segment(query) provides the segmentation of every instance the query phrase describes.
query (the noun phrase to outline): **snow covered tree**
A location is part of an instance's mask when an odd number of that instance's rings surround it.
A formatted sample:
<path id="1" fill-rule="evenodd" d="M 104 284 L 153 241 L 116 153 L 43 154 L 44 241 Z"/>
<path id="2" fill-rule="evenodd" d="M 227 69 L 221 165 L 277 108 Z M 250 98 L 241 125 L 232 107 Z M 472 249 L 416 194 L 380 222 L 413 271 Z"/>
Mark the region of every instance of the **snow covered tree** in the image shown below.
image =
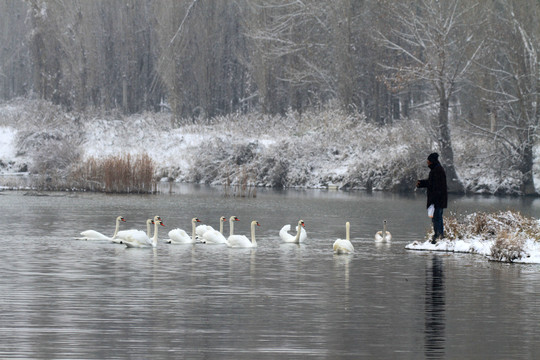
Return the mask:
<path id="1" fill-rule="evenodd" d="M 529 0 L 501 0 L 494 3 L 490 25 L 489 50 L 477 65 L 485 81 L 475 84 L 481 91 L 481 101 L 485 106 L 488 117 L 488 122 L 479 122 L 471 117 L 464 117 L 477 136 L 484 136 L 495 140 L 503 157 L 500 159 L 522 174 L 521 192 L 526 195 L 536 194 L 533 173 L 534 147 L 537 141 L 540 112 L 540 67 L 538 55 L 540 48 L 540 26 L 538 22 L 540 7 L 537 1 Z"/>
<path id="2" fill-rule="evenodd" d="M 399 64 L 385 65 L 387 69 L 392 70 L 394 79 L 406 83 L 420 83 L 425 91 L 433 95 L 433 103 L 437 104 L 438 118 L 434 121 L 435 139 L 444 162 L 447 174 L 449 191 L 456 192 L 464 191 L 458 177 L 454 163 L 454 152 L 452 144 L 449 120 L 450 103 L 454 95 L 459 91 L 461 83 L 465 80 L 473 62 L 479 54 L 483 41 L 475 36 L 475 23 L 470 21 L 469 15 L 474 12 L 477 4 L 463 6 L 459 0 L 440 1 L 434 0 L 412 0 L 388 5 L 395 24 L 388 32 L 379 32 L 378 37 L 383 46 L 396 52 L 403 61 Z"/>

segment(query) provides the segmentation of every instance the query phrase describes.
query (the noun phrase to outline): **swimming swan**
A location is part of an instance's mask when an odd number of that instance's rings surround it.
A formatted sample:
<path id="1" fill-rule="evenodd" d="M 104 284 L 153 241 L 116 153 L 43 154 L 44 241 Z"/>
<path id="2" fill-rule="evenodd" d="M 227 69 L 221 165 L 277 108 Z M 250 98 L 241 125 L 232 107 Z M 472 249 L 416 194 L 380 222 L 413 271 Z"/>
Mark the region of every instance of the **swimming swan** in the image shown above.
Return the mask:
<path id="1" fill-rule="evenodd" d="M 114 243 L 122 244 L 123 243 L 123 239 L 130 233 L 142 231 L 134 229 L 129 229 L 131 230 L 127 230 L 119 231 L 116 236 L 110 240 Z M 151 224 L 155 224 L 153 219 L 147 219 L 146 224 L 146 233 L 147 237 L 151 237 Z"/>
<path id="2" fill-rule="evenodd" d="M 202 235 L 201 242 L 208 244 L 227 244 L 227 240 L 223 234 L 223 224 L 227 221 L 226 217 L 222 216 L 221 218 L 220 216 L 220 230 L 218 231 L 213 229 L 209 230 L 208 230 Z"/>
<path id="3" fill-rule="evenodd" d="M 307 234 L 304 228 L 305 226 L 304 222 L 303 220 L 299 220 L 297 228 L 297 233 L 295 237 L 287 232 L 290 231 L 291 227 L 289 224 L 283 226 L 279 233 L 279 234 L 281 238 L 284 242 L 293 243 L 300 243 L 304 241 L 307 237 Z"/>
<path id="4" fill-rule="evenodd" d="M 354 252 L 354 248 L 351 242 L 350 241 L 350 223 L 346 221 L 346 239 L 338 239 L 334 242 L 333 247 L 333 249 L 334 253 L 339 254 L 347 254 L 352 253 Z"/>
<path id="5" fill-rule="evenodd" d="M 154 216 L 154 218 L 152 219 L 147 219 L 146 224 L 146 233 L 143 232 L 145 231 L 134 229 L 125 230 L 117 232 L 117 235 L 112 238 L 111 240 L 114 244 L 115 243 L 123 244 L 123 240 L 127 238 L 129 236 L 127 235 L 135 236 L 135 237 L 139 236 L 143 237 L 145 234 L 149 239 L 151 235 L 151 224 L 155 224 L 154 223 L 162 220 L 160 216 Z"/>
<path id="6" fill-rule="evenodd" d="M 105 235 L 97 231 L 93 230 L 87 230 L 80 233 L 83 236 L 75 239 L 79 240 L 111 240 L 115 238 L 117 234 L 119 229 L 120 221 L 124 222 L 126 221 L 123 216 L 118 216 L 116 219 L 116 225 L 114 233 L 112 237 L 108 237 Z"/>
<path id="7" fill-rule="evenodd" d="M 156 247 L 158 239 L 158 225 L 165 226 L 163 222 L 160 220 L 158 221 L 154 221 L 154 234 L 153 238 L 149 238 L 144 232 L 140 231 L 131 233 L 127 235 L 125 239 L 123 239 L 123 243 L 129 248 L 139 248 Z"/>
<path id="8" fill-rule="evenodd" d="M 386 226 L 387 222 L 385 219 L 383 222 L 383 229 L 382 231 L 378 231 L 375 235 L 375 241 L 381 242 L 385 241 L 388 242 L 390 241 L 392 237 L 391 233 L 386 230 Z"/>
<path id="9" fill-rule="evenodd" d="M 230 235 L 228 239 L 228 246 L 230 247 L 243 248 L 257 247 L 257 244 L 255 234 L 255 226 L 260 226 L 259 222 L 255 220 L 251 222 L 251 241 L 244 235 Z"/>
<path id="10" fill-rule="evenodd" d="M 193 218 L 191 221 L 192 225 L 192 236 L 190 237 L 183 229 L 177 228 L 172 230 L 168 232 L 169 239 L 165 240 L 168 244 L 192 244 L 196 242 L 196 223 L 201 221 L 197 218 Z"/>

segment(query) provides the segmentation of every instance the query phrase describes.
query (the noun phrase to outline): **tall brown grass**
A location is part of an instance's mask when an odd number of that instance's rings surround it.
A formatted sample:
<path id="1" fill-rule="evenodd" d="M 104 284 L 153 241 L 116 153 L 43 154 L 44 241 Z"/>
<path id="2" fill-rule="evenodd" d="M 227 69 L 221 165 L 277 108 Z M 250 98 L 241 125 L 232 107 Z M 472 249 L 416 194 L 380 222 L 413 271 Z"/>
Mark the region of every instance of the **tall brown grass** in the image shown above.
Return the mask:
<path id="1" fill-rule="evenodd" d="M 108 192 L 113 193 L 150 193 L 154 191 L 156 183 L 154 178 L 155 166 L 153 160 L 146 154 L 135 156 L 129 154 L 120 156 L 113 156 L 103 159 L 98 159 L 91 157 L 76 167 L 71 174 L 71 179 L 74 187 L 83 190 Z"/>
<path id="2" fill-rule="evenodd" d="M 500 211 L 493 213 L 477 212 L 460 219 L 452 215 L 445 218 L 445 237 L 450 240 L 455 240 L 471 238 L 479 238 L 483 240 L 492 240 L 494 242 L 491 248 L 491 256 L 494 260 L 510 262 L 526 256 L 524 248 L 526 239 L 533 239 L 540 242 L 540 224 L 536 219 L 525 216 L 516 211 Z M 428 235 L 432 236 L 432 230 Z"/>
<path id="3" fill-rule="evenodd" d="M 536 219 L 525 216 L 519 212 L 515 211 L 500 211 L 495 213 L 477 212 L 458 219 L 455 215 L 451 215 L 444 218 L 445 230 L 445 237 L 452 240 L 461 239 L 472 236 L 478 236 L 485 239 L 494 239 L 502 233 L 512 234 L 513 233 L 521 233 L 540 242 L 540 225 Z"/>

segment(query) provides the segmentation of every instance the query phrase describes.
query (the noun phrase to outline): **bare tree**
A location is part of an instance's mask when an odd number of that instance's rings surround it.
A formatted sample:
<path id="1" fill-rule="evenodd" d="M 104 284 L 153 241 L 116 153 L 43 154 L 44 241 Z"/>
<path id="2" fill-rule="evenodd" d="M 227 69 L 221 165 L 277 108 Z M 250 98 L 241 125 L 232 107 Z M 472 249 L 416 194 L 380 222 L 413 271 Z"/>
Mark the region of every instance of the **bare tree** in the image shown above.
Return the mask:
<path id="1" fill-rule="evenodd" d="M 7 99 L 25 95 L 28 90 L 27 86 L 31 83 L 31 69 L 30 56 L 26 37 L 29 27 L 25 20 L 28 9 L 27 3 L 15 0 L 0 1 L 0 44 L 3 44 L 0 48 L 0 98 Z"/>
<path id="2" fill-rule="evenodd" d="M 313 0 L 303 1 L 260 0 L 250 2 L 251 11 L 256 21 L 251 21 L 250 37 L 255 47 L 257 61 L 253 69 L 259 90 L 260 100 L 269 112 L 283 112 L 290 108 L 301 112 L 304 107 L 317 105 L 329 99 L 335 98 L 337 86 L 331 64 L 335 59 L 335 54 L 332 53 L 333 45 L 330 39 L 332 35 L 332 21 L 334 10 L 333 6 L 340 7 L 332 2 L 322 2 Z"/>
<path id="3" fill-rule="evenodd" d="M 437 136 L 435 140 L 442 155 L 449 180 L 448 185 L 450 192 L 463 192 L 463 187 L 459 180 L 455 169 L 453 149 L 451 138 L 449 122 L 449 108 L 452 97 L 459 91 L 461 82 L 465 80 L 473 62 L 478 56 L 483 44 L 482 39 L 477 39 L 475 35 L 475 24 L 467 21 L 467 17 L 478 5 L 462 6 L 459 0 L 442 1 L 430 0 L 421 0 L 410 2 L 401 2 L 392 7 L 391 11 L 398 25 L 393 28 L 386 34 L 380 32 L 379 37 L 385 47 L 395 51 L 407 61 L 400 65 L 385 66 L 395 72 L 395 76 L 404 82 L 420 82 L 434 92 L 438 110 L 438 116 L 434 124 Z"/>
<path id="4" fill-rule="evenodd" d="M 157 31 L 159 43 L 159 53 L 158 74 L 168 90 L 168 99 L 177 118 L 188 117 L 211 117 L 232 112 L 242 109 L 244 99 L 248 97 L 248 69 L 249 55 L 246 50 L 241 19 L 237 2 L 218 2 L 203 0 L 194 0 L 187 2 L 170 1 L 160 3 L 155 8 L 155 15 L 158 22 Z"/>
<path id="5" fill-rule="evenodd" d="M 487 122 L 480 122 L 470 117 L 464 118 L 477 135 L 484 136 L 495 140 L 499 147 L 503 157 L 499 160 L 506 162 L 510 167 L 519 171 L 522 175 L 521 192 L 526 195 L 536 194 L 533 173 L 534 147 L 537 141 L 540 112 L 540 68 L 538 54 L 540 43 L 540 26 L 538 22 L 540 8 L 537 1 L 513 0 L 500 0 L 494 5 L 490 26 L 491 34 L 489 46 L 490 50 L 477 64 L 485 81 L 474 83 L 481 91 L 483 103 L 489 116 Z"/>

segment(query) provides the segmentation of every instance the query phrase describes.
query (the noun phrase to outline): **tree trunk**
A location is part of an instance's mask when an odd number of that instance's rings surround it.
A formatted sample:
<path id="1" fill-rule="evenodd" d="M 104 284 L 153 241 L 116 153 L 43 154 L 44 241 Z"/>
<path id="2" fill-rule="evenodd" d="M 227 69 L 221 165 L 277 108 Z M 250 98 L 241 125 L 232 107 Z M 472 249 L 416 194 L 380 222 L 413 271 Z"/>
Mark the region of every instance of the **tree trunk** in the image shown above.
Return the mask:
<path id="1" fill-rule="evenodd" d="M 531 143 L 527 142 L 523 151 L 521 163 L 519 169 L 522 174 L 522 183 L 520 189 L 523 195 L 536 195 L 533 173 L 533 149 Z"/>
<path id="2" fill-rule="evenodd" d="M 442 160 L 441 162 L 446 171 L 448 191 L 452 193 L 464 193 L 464 188 L 457 175 L 454 164 L 454 158 L 449 126 L 448 121 L 449 100 L 445 96 L 441 96 L 440 103 L 438 121 L 438 137 L 437 142 L 440 148 Z"/>

